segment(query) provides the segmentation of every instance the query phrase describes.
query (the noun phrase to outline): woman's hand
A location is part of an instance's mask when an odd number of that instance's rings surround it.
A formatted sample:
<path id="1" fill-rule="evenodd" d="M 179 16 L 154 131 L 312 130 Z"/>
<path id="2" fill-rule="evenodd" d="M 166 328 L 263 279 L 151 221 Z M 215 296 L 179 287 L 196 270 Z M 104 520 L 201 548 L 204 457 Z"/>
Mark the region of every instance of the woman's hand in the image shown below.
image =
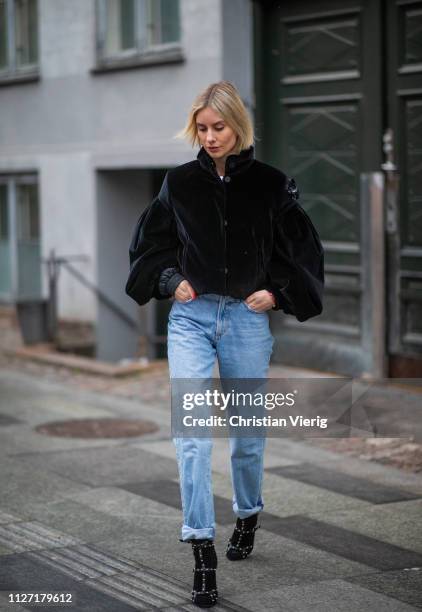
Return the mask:
<path id="1" fill-rule="evenodd" d="M 263 312 L 271 309 L 275 304 L 273 296 L 269 291 L 265 290 L 260 290 L 251 294 L 245 301 L 249 308 L 257 312 Z"/>
<path id="2" fill-rule="evenodd" d="M 177 287 L 174 296 L 177 301 L 184 303 L 196 298 L 196 293 L 191 285 L 188 280 L 183 280 Z"/>

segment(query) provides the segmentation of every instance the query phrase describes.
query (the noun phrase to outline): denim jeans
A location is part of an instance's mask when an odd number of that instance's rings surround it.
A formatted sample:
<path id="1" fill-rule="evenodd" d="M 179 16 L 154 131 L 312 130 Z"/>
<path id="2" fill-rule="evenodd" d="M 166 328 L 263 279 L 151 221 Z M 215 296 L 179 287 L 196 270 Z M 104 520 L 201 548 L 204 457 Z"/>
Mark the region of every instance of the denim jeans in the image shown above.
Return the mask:
<path id="1" fill-rule="evenodd" d="M 268 312 L 258 313 L 250 309 L 243 300 L 215 294 L 204 294 L 187 303 L 174 302 L 169 316 L 168 331 L 168 355 L 170 378 L 190 378 L 211 379 L 216 359 L 218 359 L 220 378 L 266 378 L 274 340 L 269 328 Z M 215 538 L 215 520 L 211 468 L 212 437 L 202 438 L 178 438 L 172 438 L 176 448 L 183 513 L 182 540 L 207 538 Z M 264 506 L 262 498 L 263 458 L 266 437 L 230 437 L 231 475 L 233 490 L 233 510 L 238 517 L 245 518 L 262 510 Z"/>

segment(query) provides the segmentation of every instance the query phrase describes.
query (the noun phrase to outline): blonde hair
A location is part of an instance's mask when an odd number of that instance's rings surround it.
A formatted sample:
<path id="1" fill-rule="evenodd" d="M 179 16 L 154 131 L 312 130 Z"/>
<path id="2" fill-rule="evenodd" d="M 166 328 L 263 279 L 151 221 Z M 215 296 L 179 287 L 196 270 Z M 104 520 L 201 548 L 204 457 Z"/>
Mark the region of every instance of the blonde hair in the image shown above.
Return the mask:
<path id="1" fill-rule="evenodd" d="M 175 135 L 175 138 L 185 138 L 194 146 L 200 144 L 196 122 L 196 114 L 208 106 L 218 113 L 219 113 L 226 123 L 233 129 L 237 136 L 235 151 L 238 154 L 241 150 L 246 149 L 253 145 L 255 140 L 254 131 L 251 118 L 241 98 L 237 89 L 231 82 L 223 80 L 210 85 L 196 97 L 191 107 L 185 127 Z"/>

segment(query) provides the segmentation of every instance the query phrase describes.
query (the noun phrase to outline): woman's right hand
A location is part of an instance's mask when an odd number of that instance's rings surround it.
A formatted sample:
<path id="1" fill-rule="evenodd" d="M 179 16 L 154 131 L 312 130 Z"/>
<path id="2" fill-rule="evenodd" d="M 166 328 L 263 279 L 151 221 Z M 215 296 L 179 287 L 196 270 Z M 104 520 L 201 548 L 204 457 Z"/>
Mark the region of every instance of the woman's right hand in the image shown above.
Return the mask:
<path id="1" fill-rule="evenodd" d="M 183 280 L 177 287 L 174 296 L 177 301 L 184 303 L 190 301 L 196 297 L 196 293 L 191 285 L 188 280 Z"/>

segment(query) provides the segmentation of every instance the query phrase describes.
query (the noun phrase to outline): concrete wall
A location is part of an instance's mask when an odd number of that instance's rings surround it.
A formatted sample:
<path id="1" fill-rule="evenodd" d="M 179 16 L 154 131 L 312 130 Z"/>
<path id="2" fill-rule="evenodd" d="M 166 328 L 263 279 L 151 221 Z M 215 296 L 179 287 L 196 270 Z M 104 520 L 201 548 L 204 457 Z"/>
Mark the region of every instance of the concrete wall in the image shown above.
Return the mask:
<path id="1" fill-rule="evenodd" d="M 254 82 L 253 75 L 254 71 L 253 18 L 253 9 L 251 0 L 233 0 L 223 1 L 222 8 L 222 22 L 223 64 L 222 68 L 223 78 L 233 82 L 238 89 L 246 106 L 252 114 L 255 106 L 254 93 Z"/>
<path id="2" fill-rule="evenodd" d="M 78 264 L 78 269 L 94 283 L 107 283 L 108 279 L 97 274 L 95 175 L 97 169 L 168 167 L 191 159 L 197 155 L 187 144 L 171 138 L 185 123 L 187 111 L 195 94 L 211 82 L 223 77 L 222 0 L 181 0 L 181 32 L 185 62 L 97 74 L 90 72 L 95 66 L 95 0 L 39 0 L 40 32 L 40 80 L 34 83 L 16 84 L 0 87 L 0 172 L 39 171 L 41 200 L 41 241 L 43 257 L 53 248 L 59 254 L 85 254 L 89 258 L 86 264 Z M 59 315 L 84 320 L 96 320 L 96 298 L 64 272 L 60 276 Z M 125 238 L 123 247 L 127 248 L 127 233 Z"/>
<path id="3" fill-rule="evenodd" d="M 85 260 L 69 262 L 89 280 L 96 282 L 97 274 L 96 242 L 95 197 L 95 177 L 91 167 L 89 153 L 82 152 L 47 154 L 40 156 L 39 161 L 41 243 L 43 256 L 47 256 L 51 249 L 55 249 L 57 256 L 83 256 Z M 93 294 L 69 273 L 66 269 L 62 267 L 58 282 L 58 315 L 77 320 L 87 321 L 96 319 L 96 304 Z M 44 294 L 46 294 L 46 275 L 43 274 Z"/>

